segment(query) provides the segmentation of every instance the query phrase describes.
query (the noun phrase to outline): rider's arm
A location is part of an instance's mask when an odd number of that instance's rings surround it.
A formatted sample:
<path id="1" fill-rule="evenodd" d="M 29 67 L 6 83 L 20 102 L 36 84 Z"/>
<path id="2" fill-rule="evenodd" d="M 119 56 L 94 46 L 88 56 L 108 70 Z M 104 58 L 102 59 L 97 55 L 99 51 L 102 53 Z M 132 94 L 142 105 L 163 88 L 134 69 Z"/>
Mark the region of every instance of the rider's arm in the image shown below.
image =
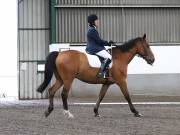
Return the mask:
<path id="1" fill-rule="evenodd" d="M 95 29 L 91 29 L 93 30 L 89 31 L 88 36 L 94 40 L 96 40 L 94 41 L 100 45 L 104 46 L 108 46 L 110 44 L 106 41 L 101 39 L 98 33 Z"/>

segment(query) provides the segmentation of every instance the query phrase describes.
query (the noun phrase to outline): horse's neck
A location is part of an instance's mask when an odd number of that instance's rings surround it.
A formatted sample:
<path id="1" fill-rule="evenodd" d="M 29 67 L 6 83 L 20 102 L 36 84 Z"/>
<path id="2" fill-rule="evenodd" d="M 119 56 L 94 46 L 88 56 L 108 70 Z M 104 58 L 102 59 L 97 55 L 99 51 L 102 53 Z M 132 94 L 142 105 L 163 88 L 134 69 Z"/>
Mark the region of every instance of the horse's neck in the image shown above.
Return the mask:
<path id="1" fill-rule="evenodd" d="M 135 55 L 136 54 L 134 50 L 132 49 L 131 49 L 128 51 L 126 51 L 124 52 L 116 48 L 114 50 L 113 48 L 112 54 L 115 59 L 119 59 L 120 62 L 122 63 L 122 62 L 126 64 L 129 64 L 131 62 Z"/>

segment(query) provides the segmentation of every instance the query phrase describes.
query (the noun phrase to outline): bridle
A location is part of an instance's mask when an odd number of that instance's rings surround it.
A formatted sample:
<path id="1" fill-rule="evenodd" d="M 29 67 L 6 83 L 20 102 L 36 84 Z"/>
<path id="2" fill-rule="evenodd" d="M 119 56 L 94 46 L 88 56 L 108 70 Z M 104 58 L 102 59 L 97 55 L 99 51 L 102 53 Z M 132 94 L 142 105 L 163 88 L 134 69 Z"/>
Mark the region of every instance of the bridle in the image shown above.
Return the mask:
<path id="1" fill-rule="evenodd" d="M 145 45 L 142 45 L 145 52 L 143 56 L 143 54 L 140 54 L 136 52 L 135 53 L 131 50 L 127 51 L 129 53 L 133 56 L 135 56 L 136 54 L 136 56 L 144 59 L 145 61 L 147 59 L 148 55 L 146 55 L 147 53 L 147 51 L 145 47 L 143 46 Z"/>
<path id="2" fill-rule="evenodd" d="M 133 52 L 131 49 L 126 52 L 129 53 L 133 56 L 135 56 L 135 55 L 139 57 L 144 59 L 145 61 L 148 56 L 149 55 L 145 55 L 147 54 L 147 51 L 145 47 L 143 46 L 145 45 L 142 45 L 145 52 L 144 55 L 140 54 L 136 52 Z M 118 48 L 118 45 L 114 44 L 112 45 L 111 46 L 111 55 L 112 53 L 112 46 L 114 46 Z"/>
<path id="3" fill-rule="evenodd" d="M 143 39 L 142 38 L 141 42 L 143 49 L 144 53 L 142 54 L 141 54 L 137 52 L 132 51 L 132 49 L 130 49 L 127 51 L 126 52 L 130 54 L 134 57 L 135 55 L 139 57 L 144 59 L 147 63 L 153 65 L 151 64 L 155 61 L 151 59 L 149 59 L 148 53 L 148 49 L 145 47 Z M 115 44 L 112 45 L 118 48 L 119 46 Z M 112 46 L 111 45 L 111 47 L 112 47 Z M 111 51 L 112 51 L 112 50 L 111 49 Z"/>

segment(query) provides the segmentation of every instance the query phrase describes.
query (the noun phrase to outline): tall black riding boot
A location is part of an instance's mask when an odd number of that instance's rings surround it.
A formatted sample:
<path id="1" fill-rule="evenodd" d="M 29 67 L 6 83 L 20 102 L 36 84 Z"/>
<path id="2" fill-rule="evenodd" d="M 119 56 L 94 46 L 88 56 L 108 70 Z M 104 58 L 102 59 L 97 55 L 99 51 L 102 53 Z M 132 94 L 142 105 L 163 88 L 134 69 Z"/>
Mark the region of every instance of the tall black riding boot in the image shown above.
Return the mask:
<path id="1" fill-rule="evenodd" d="M 112 61 L 108 58 L 109 59 L 105 59 L 103 63 L 101 65 L 99 72 L 97 73 L 97 77 L 100 78 L 107 78 L 108 76 L 107 71 L 109 70 L 107 69 L 109 65 L 111 62 Z"/>

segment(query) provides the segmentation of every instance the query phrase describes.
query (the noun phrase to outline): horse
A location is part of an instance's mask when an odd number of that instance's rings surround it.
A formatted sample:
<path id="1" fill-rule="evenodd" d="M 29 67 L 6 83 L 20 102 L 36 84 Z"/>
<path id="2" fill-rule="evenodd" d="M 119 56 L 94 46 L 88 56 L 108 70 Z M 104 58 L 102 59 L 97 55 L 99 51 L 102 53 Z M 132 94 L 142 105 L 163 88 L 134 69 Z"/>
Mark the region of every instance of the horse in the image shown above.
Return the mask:
<path id="1" fill-rule="evenodd" d="M 54 84 L 48 89 L 49 95 L 49 104 L 48 108 L 45 112 L 45 117 L 48 117 L 51 112 L 52 112 L 54 107 L 53 103 L 53 99 L 56 92 L 59 88 L 63 86 L 63 90 L 62 90 L 61 94 L 63 105 L 63 109 L 64 114 L 73 119 L 73 114 L 69 112 L 67 98 L 68 100 L 68 94 L 70 90 L 73 80 L 76 78 L 84 82 L 94 84 L 102 84 L 102 85 L 94 110 L 95 118 L 100 116 L 98 111 L 100 104 L 104 97 L 110 85 L 117 84 L 119 87 L 128 103 L 129 107 L 131 111 L 135 117 L 141 117 L 142 115 L 135 108 L 131 100 L 130 95 L 128 91 L 126 79 L 127 77 L 127 71 L 128 65 L 136 55 L 144 59 L 147 63 L 151 65 L 154 63 L 155 59 L 154 55 L 146 39 L 146 33 L 142 37 L 138 37 L 130 40 L 122 45 L 117 45 L 111 48 L 112 56 L 112 66 L 109 70 L 109 74 L 110 78 L 104 79 L 95 77 L 98 72 L 99 68 L 95 68 L 90 66 L 88 62 L 87 56 L 82 52 L 75 50 L 71 50 L 60 52 L 62 53 L 56 52 L 52 52 L 47 56 L 45 66 L 44 76 L 44 80 L 42 84 L 37 88 L 37 92 L 43 92 L 50 82 L 54 73 L 56 80 Z"/>

